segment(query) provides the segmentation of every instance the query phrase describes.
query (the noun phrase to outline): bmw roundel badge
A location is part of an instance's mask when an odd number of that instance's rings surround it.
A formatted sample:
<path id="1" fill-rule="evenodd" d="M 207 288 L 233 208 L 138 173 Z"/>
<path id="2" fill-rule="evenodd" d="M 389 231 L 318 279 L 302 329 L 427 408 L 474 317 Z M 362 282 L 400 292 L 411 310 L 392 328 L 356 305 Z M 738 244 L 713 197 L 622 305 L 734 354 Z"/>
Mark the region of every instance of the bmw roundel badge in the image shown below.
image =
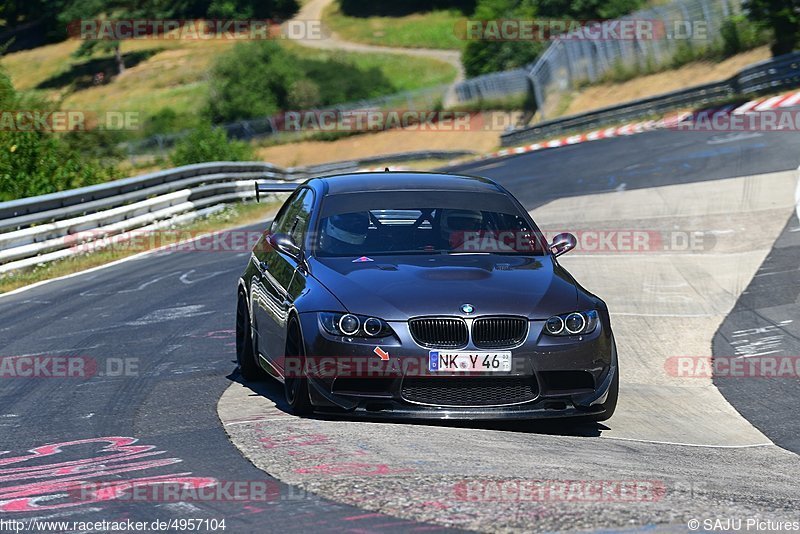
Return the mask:
<path id="1" fill-rule="evenodd" d="M 474 308 L 473 305 L 469 304 L 463 304 L 461 307 L 461 311 L 467 314 L 470 314 L 474 312 Z"/>

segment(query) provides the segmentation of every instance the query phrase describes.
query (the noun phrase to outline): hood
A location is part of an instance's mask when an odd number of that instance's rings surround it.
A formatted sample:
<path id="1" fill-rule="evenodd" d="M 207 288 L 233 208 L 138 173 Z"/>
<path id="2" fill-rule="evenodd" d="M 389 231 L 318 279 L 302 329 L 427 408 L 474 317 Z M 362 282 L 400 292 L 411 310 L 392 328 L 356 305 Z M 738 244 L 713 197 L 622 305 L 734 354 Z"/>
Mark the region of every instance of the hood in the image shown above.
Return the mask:
<path id="1" fill-rule="evenodd" d="M 355 258 L 310 258 L 311 273 L 336 296 L 351 313 L 376 316 L 388 320 L 401 321 L 419 315 L 477 316 L 500 314 L 522 315 L 532 319 L 545 319 L 551 315 L 573 311 L 577 303 L 577 289 L 571 277 L 548 256 L 527 257 L 504 255 L 416 255 L 412 256 L 377 256 L 370 261 L 354 261 Z M 472 315 L 464 314 L 460 309 L 463 304 L 471 304 L 476 309 Z"/>

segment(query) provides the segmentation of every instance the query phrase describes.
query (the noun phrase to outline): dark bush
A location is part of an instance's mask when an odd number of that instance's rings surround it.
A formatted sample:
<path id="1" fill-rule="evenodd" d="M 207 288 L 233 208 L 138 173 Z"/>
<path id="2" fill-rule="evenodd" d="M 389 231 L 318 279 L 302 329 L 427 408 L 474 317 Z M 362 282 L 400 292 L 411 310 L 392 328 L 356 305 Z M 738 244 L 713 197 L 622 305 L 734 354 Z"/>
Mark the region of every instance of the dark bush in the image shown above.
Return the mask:
<path id="1" fill-rule="evenodd" d="M 472 19 L 486 21 L 492 21 L 506 19 L 520 20 L 551 19 L 591 20 L 616 18 L 640 8 L 645 0 L 479 0 Z M 477 40 L 468 42 L 461 59 L 467 76 L 475 76 L 492 72 L 522 67 L 534 62 L 548 44 L 541 41 L 528 41 Z"/>
<path id="2" fill-rule="evenodd" d="M 213 0 L 209 2 L 198 1 L 194 16 L 223 19 L 244 18 L 276 19 L 283 20 L 288 19 L 300 9 L 297 0 Z"/>
<path id="3" fill-rule="evenodd" d="M 417 13 L 422 13 L 439 9 L 456 9 L 467 15 L 473 14 L 477 0 L 402 0 L 390 1 L 368 0 L 340 0 L 341 11 L 346 15 L 354 17 L 389 16 L 402 16 Z"/>
<path id="4" fill-rule="evenodd" d="M 205 124 L 193 130 L 187 135 L 177 141 L 171 157 L 172 163 L 177 166 L 213 161 L 250 161 L 254 159 L 253 148 L 246 142 L 229 139 L 224 129 Z"/>
<path id="5" fill-rule="evenodd" d="M 161 109 L 146 119 L 141 130 L 141 137 L 148 138 L 158 135 L 169 134 L 184 131 L 198 126 L 204 121 L 199 115 L 186 112 L 179 113 L 169 107 Z"/>
<path id="6" fill-rule="evenodd" d="M 100 160 L 114 155 L 116 139 L 112 133 L 102 132 L 79 132 L 61 134 L 38 130 L 18 131 L 3 128 L 0 132 L 0 201 L 44 194 L 97 183 L 116 177 L 116 171 L 113 164 Z M 4 72 L 0 71 L 0 110 L 7 114 L 17 110 L 35 110 L 50 111 L 54 108 L 48 104 L 16 93 L 10 79 Z M 93 150 L 86 150 L 86 146 L 92 146 Z"/>
<path id="7" fill-rule="evenodd" d="M 290 87 L 301 77 L 290 55 L 276 43 L 271 41 L 255 41 L 246 43 L 237 44 L 232 51 L 220 57 L 212 68 L 209 107 L 210 118 L 214 123 L 261 116 L 269 116 L 288 106 Z"/>
<path id="8" fill-rule="evenodd" d="M 208 107 L 208 115 L 212 122 L 216 123 L 270 116 L 285 110 L 329 105 L 387 94 L 396 91 L 390 82 L 378 68 L 361 69 L 344 58 L 335 56 L 326 61 L 297 57 L 273 41 L 256 41 L 237 44 L 231 52 L 219 58 L 212 70 L 211 84 Z"/>
<path id="9" fill-rule="evenodd" d="M 498 71 L 507 70 L 521 67 L 535 61 L 546 44 L 541 42 L 490 40 L 472 40 L 468 42 L 462 55 L 462 62 L 467 76 L 471 77 Z M 530 20 L 534 19 L 538 8 L 533 0 L 480 0 L 477 5 L 472 19 L 484 21 L 495 21 L 505 19 L 515 19 Z"/>
<path id="10" fill-rule="evenodd" d="M 641 0 L 537 0 L 537 12 L 540 17 L 561 18 L 580 20 L 615 19 L 642 8 L 646 2 Z"/>
<path id="11" fill-rule="evenodd" d="M 523 67 L 535 61 L 544 48 L 544 44 L 536 42 L 509 42 L 487 41 L 469 41 L 462 55 L 462 61 L 467 77 L 473 77 L 493 72 L 513 69 Z"/>
<path id="12" fill-rule="evenodd" d="M 749 20 L 743 15 L 735 15 L 725 20 L 721 28 L 721 34 L 723 43 L 722 48 L 722 52 L 725 58 L 767 43 L 769 39 L 768 33 L 761 28 L 755 23 Z"/>
<path id="13" fill-rule="evenodd" d="M 770 30 L 771 34 L 771 51 L 773 56 L 783 55 L 797 49 L 800 39 L 800 0 L 746 0 L 743 5 L 749 19 L 762 28 Z"/>

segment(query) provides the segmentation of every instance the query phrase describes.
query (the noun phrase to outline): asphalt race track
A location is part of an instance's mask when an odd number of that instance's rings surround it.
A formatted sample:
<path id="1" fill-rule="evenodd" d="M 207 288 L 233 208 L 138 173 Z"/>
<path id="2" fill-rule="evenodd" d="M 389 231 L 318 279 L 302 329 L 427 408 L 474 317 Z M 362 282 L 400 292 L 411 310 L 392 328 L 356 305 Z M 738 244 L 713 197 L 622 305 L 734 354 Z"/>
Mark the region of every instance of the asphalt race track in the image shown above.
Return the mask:
<path id="1" fill-rule="evenodd" d="M 0 318 L 3 355 L 83 356 L 94 360 L 98 371 L 85 378 L 3 378 L 0 426 L 0 451 L 10 451 L 1 457 L 18 456 L 37 446 L 97 438 L 97 442 L 64 446 L 61 453 L 32 463 L 39 465 L 90 459 L 101 465 L 111 452 L 100 452 L 111 443 L 102 438 L 131 437 L 161 453 L 154 458 L 173 460 L 165 465 L 140 465 L 127 473 L 127 478 L 162 476 L 209 478 L 229 482 L 263 481 L 264 477 L 229 442 L 216 414 L 216 402 L 234 377 L 233 331 L 229 318 L 234 301 L 229 290 L 244 260 L 235 253 L 179 253 L 158 254 L 40 287 L 0 301 Z M 54 473 L 48 477 L 37 474 L 1 482 L 0 500 L 5 500 L 15 486 L 32 484 L 20 496 L 40 497 L 38 512 L 23 515 L 92 521 L 125 519 L 142 520 L 181 518 L 225 519 L 227 532 L 300 529 L 325 531 L 337 523 L 357 528 L 403 531 L 414 526 L 395 519 L 365 515 L 362 511 L 293 491 L 273 481 L 264 489 L 271 498 L 258 503 L 220 501 L 195 503 L 111 501 L 74 508 L 46 508 L 70 499 L 47 497 L 65 493 L 47 485 L 62 478 Z M 123 458 L 123 468 L 139 460 Z"/>
<path id="2" fill-rule="evenodd" d="M 728 357 L 745 354 L 769 355 L 776 354 L 796 356 L 800 355 L 800 296 L 800 225 L 796 214 L 790 218 L 772 250 L 714 338 L 714 355 Z M 778 445 L 800 454 L 800 436 L 797 412 L 798 378 L 776 378 L 768 380 L 758 377 L 739 379 L 716 377 L 715 384 L 734 407 Z"/>
<path id="3" fill-rule="evenodd" d="M 499 159 L 483 161 L 448 168 L 448 171 L 487 176 L 502 183 L 530 209 L 557 198 L 601 192 L 679 184 L 796 169 L 798 159 L 796 134 L 788 132 L 777 132 L 769 134 L 754 132 L 709 133 L 658 130 L 631 136 L 584 143 Z"/>
<path id="4" fill-rule="evenodd" d="M 757 336 L 769 336 L 770 350 L 798 355 L 798 222 L 794 214 L 800 139 L 793 133 L 720 135 L 657 131 L 462 166 L 454 170 L 493 177 L 514 192 L 545 229 L 583 231 L 602 229 L 643 229 L 656 236 L 702 233 L 703 245 L 689 251 L 673 246 L 638 253 L 573 251 L 562 262 L 586 287 L 607 299 L 618 338 L 622 376 L 620 408 L 606 424 L 573 427 L 548 424 L 393 424 L 293 417 L 284 411 L 281 387 L 271 383 L 241 385 L 236 375 L 233 331 L 236 281 L 250 252 L 159 252 L 0 298 L 0 357 L 85 357 L 95 371 L 71 378 L 3 378 L 0 392 L 0 480 L 0 519 L 139 520 L 186 518 L 226 519 L 226 532 L 345 531 L 529 530 L 658 528 L 685 532 L 688 518 L 747 517 L 797 520 L 799 468 L 796 407 L 800 396 L 797 380 L 692 378 L 672 377 L 664 362 L 675 356 L 707 356 L 714 355 L 755 354 L 764 347 Z M 100 500 L 75 504 L 68 490 L 70 481 L 132 480 L 153 484 L 169 479 L 199 486 L 229 482 L 266 483 L 271 497 L 257 502 L 200 499 L 194 502 Z M 644 488 L 637 499 L 608 502 L 465 498 L 461 490 L 473 482 L 520 480 L 637 480 Z M 756 338 L 749 348 L 736 340 L 742 335 Z"/>

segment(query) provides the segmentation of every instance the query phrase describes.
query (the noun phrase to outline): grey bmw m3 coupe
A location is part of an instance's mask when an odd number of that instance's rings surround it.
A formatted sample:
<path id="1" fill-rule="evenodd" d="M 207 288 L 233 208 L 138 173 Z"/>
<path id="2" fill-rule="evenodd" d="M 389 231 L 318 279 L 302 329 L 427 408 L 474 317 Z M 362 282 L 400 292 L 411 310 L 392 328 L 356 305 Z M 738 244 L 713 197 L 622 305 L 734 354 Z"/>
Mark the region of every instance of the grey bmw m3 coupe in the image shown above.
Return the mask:
<path id="1" fill-rule="evenodd" d="M 311 178 L 293 191 L 255 246 L 239 282 L 236 327 L 237 361 L 245 381 L 270 376 L 284 384 L 287 403 L 293 413 L 332 412 L 356 416 L 434 419 L 524 419 L 577 417 L 597 421 L 609 419 L 616 408 L 619 378 L 616 348 L 606 303 L 582 287 L 558 262 L 558 257 L 576 246 L 575 236 L 564 232 L 548 242 L 522 205 L 503 187 L 486 178 L 422 172 L 373 172 Z M 256 184 L 257 190 L 269 192 L 269 186 Z"/>

